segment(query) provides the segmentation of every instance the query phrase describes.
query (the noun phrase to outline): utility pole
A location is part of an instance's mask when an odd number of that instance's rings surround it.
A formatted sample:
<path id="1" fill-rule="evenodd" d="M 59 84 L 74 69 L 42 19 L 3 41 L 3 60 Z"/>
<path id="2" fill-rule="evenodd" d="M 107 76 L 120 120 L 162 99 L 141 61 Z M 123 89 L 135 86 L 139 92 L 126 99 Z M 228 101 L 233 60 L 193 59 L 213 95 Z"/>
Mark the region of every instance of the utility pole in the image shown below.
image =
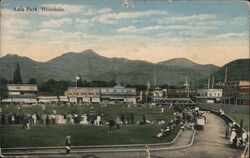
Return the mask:
<path id="1" fill-rule="evenodd" d="M 214 76 L 213 74 L 212 81 L 212 90 L 214 87 Z"/>
<path id="2" fill-rule="evenodd" d="M 189 98 L 189 83 L 187 79 L 187 75 L 186 78 L 184 86 L 186 87 L 187 91 L 187 98 Z"/>
<path id="3" fill-rule="evenodd" d="M 154 72 L 154 84 L 155 88 L 157 84 L 157 78 L 155 70 Z"/>
<path id="4" fill-rule="evenodd" d="M 171 82 L 169 82 L 168 86 L 168 90 L 170 93 L 170 88 Z"/>
<path id="5" fill-rule="evenodd" d="M 120 84 L 119 75 L 117 78 L 117 85 L 119 85 Z"/>
<path id="6" fill-rule="evenodd" d="M 208 82 L 208 90 L 210 87 L 210 77 L 209 75 Z"/>
<path id="7" fill-rule="evenodd" d="M 150 83 L 149 80 L 147 84 L 146 97 L 146 102 L 147 104 L 148 96 L 148 91 L 150 87 Z"/>
<path id="8" fill-rule="evenodd" d="M 228 82 L 227 81 L 227 70 L 228 72 L 227 68 L 227 66 L 225 70 L 225 74 L 224 83 Z"/>

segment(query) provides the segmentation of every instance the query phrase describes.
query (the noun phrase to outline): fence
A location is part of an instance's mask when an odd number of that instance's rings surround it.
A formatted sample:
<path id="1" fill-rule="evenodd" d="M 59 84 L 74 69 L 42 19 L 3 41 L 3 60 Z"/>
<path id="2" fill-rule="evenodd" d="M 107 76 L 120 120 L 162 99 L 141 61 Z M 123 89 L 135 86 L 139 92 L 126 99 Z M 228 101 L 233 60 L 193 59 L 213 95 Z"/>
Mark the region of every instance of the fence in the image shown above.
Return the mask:
<path id="1" fill-rule="evenodd" d="M 235 105 L 219 104 L 211 104 L 206 103 L 202 104 L 198 104 L 199 107 L 203 109 L 211 110 L 220 111 L 218 110 L 223 109 L 225 113 L 231 113 L 244 114 L 249 115 L 249 110 L 250 106 L 240 105 Z"/>

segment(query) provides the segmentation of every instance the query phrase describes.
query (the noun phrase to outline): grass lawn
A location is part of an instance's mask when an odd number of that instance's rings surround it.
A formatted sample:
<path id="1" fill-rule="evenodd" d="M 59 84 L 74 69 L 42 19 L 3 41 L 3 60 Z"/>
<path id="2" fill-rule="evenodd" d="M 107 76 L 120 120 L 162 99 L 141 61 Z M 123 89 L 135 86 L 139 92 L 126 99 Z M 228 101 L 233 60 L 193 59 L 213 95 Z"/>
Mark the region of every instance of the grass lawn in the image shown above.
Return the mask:
<path id="1" fill-rule="evenodd" d="M 122 127 L 119 129 L 114 129 L 113 133 L 109 135 L 107 126 L 98 127 L 94 126 L 72 125 L 32 125 L 30 130 L 21 129 L 22 125 L 0 125 L 0 144 L 2 148 L 7 147 L 26 147 L 45 146 L 43 147 L 52 146 L 65 146 L 65 137 L 70 134 L 71 138 L 71 142 L 73 146 L 86 145 L 95 145 L 128 144 L 155 143 L 171 142 L 180 130 L 180 126 L 178 126 L 166 137 L 160 139 L 153 137 L 160 131 L 161 125 L 135 125 L 120 126 Z M 91 106 L 58 106 L 48 105 L 43 111 L 41 106 L 33 107 L 21 107 L 21 113 L 44 113 L 51 114 L 53 110 L 56 110 L 58 114 L 73 113 L 88 113 L 92 112 L 98 114 L 104 113 L 104 118 L 101 119 L 109 120 L 111 117 L 115 118 L 122 113 L 134 113 L 134 122 L 142 120 L 143 113 L 148 120 L 163 120 L 168 121 L 176 116 L 172 115 L 176 110 L 166 107 L 164 113 L 161 113 L 161 109 L 156 107 L 152 108 L 142 107 L 133 107 L 129 108 L 116 105 L 111 105 L 107 107 L 102 107 L 95 104 L 92 109 Z M 2 113 L 18 113 L 17 107 L 2 107 Z"/>
<path id="2" fill-rule="evenodd" d="M 1 147 L 31 147 L 42 146 L 46 147 L 51 146 L 65 146 L 65 138 L 67 135 L 71 135 L 71 142 L 73 146 L 86 145 L 96 145 L 127 144 L 150 143 L 159 143 L 168 142 L 172 141 L 179 131 L 180 127 L 178 126 L 173 130 L 169 136 L 162 138 L 155 138 L 154 136 L 159 132 L 160 126 L 156 125 L 133 125 L 123 126 L 119 129 L 114 129 L 112 134 L 108 133 L 108 126 L 98 127 L 94 126 L 72 125 L 37 125 L 33 126 L 32 125 L 30 130 L 22 129 L 21 126 L 0 126 L 1 135 L 0 136 Z"/>
<path id="3" fill-rule="evenodd" d="M 229 113 L 227 114 L 231 117 L 240 125 L 241 118 L 242 120 L 243 118 L 243 128 L 247 131 L 249 131 L 249 115 L 243 114 Z"/>

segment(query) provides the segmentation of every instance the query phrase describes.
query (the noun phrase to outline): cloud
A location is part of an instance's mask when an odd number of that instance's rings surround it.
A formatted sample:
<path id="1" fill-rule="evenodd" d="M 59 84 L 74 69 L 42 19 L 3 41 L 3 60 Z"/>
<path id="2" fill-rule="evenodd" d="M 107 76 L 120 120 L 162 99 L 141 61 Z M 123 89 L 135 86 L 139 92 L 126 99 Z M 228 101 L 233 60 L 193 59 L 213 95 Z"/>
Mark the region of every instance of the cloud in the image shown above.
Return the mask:
<path id="1" fill-rule="evenodd" d="M 157 19 L 152 21 L 156 21 L 158 24 L 163 25 L 175 25 L 177 26 L 186 25 L 189 27 L 193 27 L 194 29 L 207 30 L 213 30 L 218 29 L 218 27 L 223 25 L 224 23 L 225 25 L 225 21 L 219 20 L 218 20 L 216 16 L 212 14 L 198 14 L 200 15 L 182 16 L 178 16 L 163 18 Z"/>
<path id="2" fill-rule="evenodd" d="M 45 21 L 41 23 L 41 27 L 46 28 L 55 28 L 60 27 L 64 25 L 71 25 L 72 23 L 72 19 L 68 18 L 64 18 L 60 19 L 50 19 L 49 21 Z"/>
<path id="3" fill-rule="evenodd" d="M 93 23 L 96 22 L 107 24 L 113 24 L 117 23 L 118 20 L 131 19 L 135 19 L 147 16 L 160 15 L 165 15 L 169 14 L 165 11 L 154 10 L 150 10 L 142 12 L 125 12 L 115 13 L 111 12 L 112 10 L 108 8 L 104 8 L 96 12 L 99 13 L 104 13 L 103 15 L 99 15 L 89 19 L 77 19 L 76 23 L 79 24 Z M 105 14 L 106 13 L 108 14 Z"/>
<path id="4" fill-rule="evenodd" d="M 169 33 L 170 31 L 173 36 L 171 37 L 178 36 L 179 38 L 183 37 L 183 39 L 187 37 L 196 38 L 207 37 L 206 33 L 207 34 L 212 32 L 210 31 L 218 30 L 219 27 L 225 23 L 222 21 L 217 20 L 216 16 L 212 14 L 199 14 L 201 15 L 183 16 L 175 16 L 166 18 L 162 18 L 154 20 L 151 20 L 151 22 L 157 22 L 157 24 L 149 26 L 144 27 L 130 26 L 124 27 L 117 29 L 118 34 L 119 33 L 127 33 L 127 34 L 131 33 L 138 34 L 142 34 L 154 32 L 154 34 L 160 37 L 165 37 L 166 33 L 167 33 L 169 37 Z"/>
<path id="5" fill-rule="evenodd" d="M 10 29 L 16 29 L 14 30 L 20 29 L 24 29 L 28 27 L 30 23 L 28 20 L 19 19 L 11 18 L 12 19 L 5 20 L 4 23 L 2 23 L 3 28 Z"/>
<path id="6" fill-rule="evenodd" d="M 130 26 L 121 28 L 117 30 L 117 32 L 124 33 L 145 33 L 155 31 L 162 31 L 179 30 L 191 30 L 195 29 L 201 31 L 212 30 L 217 29 L 217 27 L 211 26 L 199 26 L 183 25 L 172 25 L 168 26 L 162 25 L 154 25 L 156 26 L 151 26 L 138 28 L 134 26 Z"/>
<path id="7" fill-rule="evenodd" d="M 241 24 L 245 25 L 249 25 L 249 17 L 237 17 L 233 18 L 229 21 L 228 22 L 232 25 L 243 25 Z"/>
<path id="8" fill-rule="evenodd" d="M 103 8 L 97 11 L 99 14 L 106 14 L 112 12 L 112 9 L 110 8 Z"/>
<path id="9" fill-rule="evenodd" d="M 117 30 L 118 32 L 125 33 L 133 33 L 137 31 L 138 29 L 134 26 L 127 26 L 129 27 L 124 27 Z"/>
<path id="10" fill-rule="evenodd" d="M 114 13 L 110 13 L 103 15 L 97 16 L 92 19 L 92 21 L 97 21 L 97 22 L 110 24 L 116 22 L 117 20 L 128 19 L 134 19 L 143 17 L 147 16 L 160 15 L 165 15 L 169 14 L 165 11 L 153 10 L 147 10 L 149 11 L 139 12 L 126 12 Z"/>
<path id="11" fill-rule="evenodd" d="M 156 21 L 160 24 L 164 24 L 173 23 L 182 22 L 201 21 L 216 20 L 216 16 L 212 14 L 200 14 L 200 15 L 184 16 L 177 16 L 165 18 L 156 19 Z"/>
<path id="12" fill-rule="evenodd" d="M 242 38 L 249 38 L 249 32 L 234 33 L 232 32 L 230 33 L 226 33 L 218 35 L 214 38 L 218 39 L 222 39 L 235 38 L 233 39 Z"/>
<path id="13" fill-rule="evenodd" d="M 82 19 L 78 18 L 75 20 L 75 24 L 83 25 L 88 24 L 92 21 L 89 19 Z"/>

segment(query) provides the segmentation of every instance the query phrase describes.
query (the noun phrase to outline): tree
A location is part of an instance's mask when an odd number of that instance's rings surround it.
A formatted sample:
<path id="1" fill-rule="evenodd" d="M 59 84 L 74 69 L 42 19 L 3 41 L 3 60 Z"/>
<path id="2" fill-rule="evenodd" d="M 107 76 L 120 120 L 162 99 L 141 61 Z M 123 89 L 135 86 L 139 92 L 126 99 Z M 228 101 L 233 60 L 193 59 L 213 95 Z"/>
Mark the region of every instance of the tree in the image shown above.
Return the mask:
<path id="1" fill-rule="evenodd" d="M 22 83 L 22 79 L 20 69 L 19 63 L 17 63 L 16 68 L 13 74 L 13 83 L 16 84 L 21 84 Z"/>
<path id="2" fill-rule="evenodd" d="M 8 93 L 7 86 L 8 81 L 2 78 L 0 78 L 0 105 L 2 100 L 3 99 L 8 97 Z"/>
<path id="3" fill-rule="evenodd" d="M 116 85 L 116 81 L 115 80 L 111 80 L 109 84 L 109 86 L 115 86 Z"/>
<path id="4" fill-rule="evenodd" d="M 69 88 L 67 87 L 71 87 L 75 86 L 75 83 L 70 81 L 66 81 L 60 80 L 62 81 L 57 81 L 53 79 L 48 80 L 47 82 L 43 82 L 39 84 L 39 90 L 42 92 L 47 92 L 57 96 L 64 95 L 64 92 Z"/>
<path id="5" fill-rule="evenodd" d="M 35 78 L 30 78 L 29 82 L 27 83 L 32 84 L 36 84 L 37 82 Z"/>

